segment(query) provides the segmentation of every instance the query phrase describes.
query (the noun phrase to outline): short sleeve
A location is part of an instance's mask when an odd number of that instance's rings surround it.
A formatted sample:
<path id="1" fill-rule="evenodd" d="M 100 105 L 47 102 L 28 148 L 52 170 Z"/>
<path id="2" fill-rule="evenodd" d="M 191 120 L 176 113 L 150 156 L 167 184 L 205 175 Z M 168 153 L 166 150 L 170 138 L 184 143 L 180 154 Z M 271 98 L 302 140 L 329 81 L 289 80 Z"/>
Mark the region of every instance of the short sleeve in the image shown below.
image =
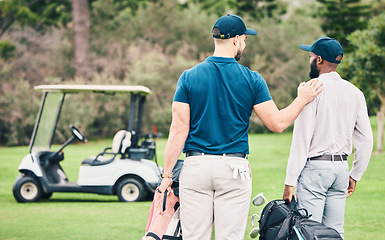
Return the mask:
<path id="1" fill-rule="evenodd" d="M 256 80 L 255 83 L 255 89 L 257 90 L 255 95 L 253 105 L 256 105 L 267 101 L 272 100 L 266 81 L 264 79 L 259 73 L 255 72 L 254 72 Z"/>
<path id="2" fill-rule="evenodd" d="M 178 102 L 189 103 L 188 92 L 187 84 L 187 80 L 186 75 L 187 75 L 186 71 L 184 72 L 183 72 L 178 81 L 176 89 L 174 96 L 173 101 Z"/>

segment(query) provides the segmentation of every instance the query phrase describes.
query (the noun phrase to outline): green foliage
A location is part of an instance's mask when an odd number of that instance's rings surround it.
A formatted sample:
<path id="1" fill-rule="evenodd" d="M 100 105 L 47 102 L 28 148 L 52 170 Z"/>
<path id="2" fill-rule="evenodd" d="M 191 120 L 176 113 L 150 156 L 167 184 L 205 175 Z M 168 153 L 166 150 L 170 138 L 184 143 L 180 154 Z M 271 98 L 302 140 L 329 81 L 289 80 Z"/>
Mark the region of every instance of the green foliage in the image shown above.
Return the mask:
<path id="1" fill-rule="evenodd" d="M 6 145 L 10 146 L 15 145 L 24 145 L 29 143 L 29 139 L 32 133 L 38 107 L 38 94 L 33 90 L 31 85 L 28 82 L 20 80 L 14 80 L 13 82 L 1 83 L 0 94 L 0 145 Z"/>
<path id="2" fill-rule="evenodd" d="M 370 6 L 365 4 L 360 3 L 360 0 L 316 0 L 324 5 L 320 13 L 322 20 L 321 26 L 323 30 L 328 36 L 336 39 L 340 42 L 344 49 L 344 53 L 351 51 L 352 49 L 347 39 L 348 35 L 356 30 L 360 30 L 365 28 L 367 21 L 371 15 Z"/>
<path id="3" fill-rule="evenodd" d="M 341 73 L 343 77 L 350 80 L 366 93 L 370 104 L 377 103 L 379 98 L 385 99 L 385 86 L 384 82 L 385 70 L 385 13 L 372 19 L 369 23 L 367 29 L 355 32 L 350 35 L 348 39 L 354 47 L 354 51 L 346 57 L 342 63 Z M 376 95 L 376 100 L 371 98 Z M 370 106 L 371 109 L 374 106 Z"/>
<path id="4" fill-rule="evenodd" d="M 147 99 L 144 120 L 143 132 L 151 132 L 153 123 L 157 125 L 160 132 L 167 137 L 171 119 L 171 104 L 177 81 L 182 72 L 202 61 L 213 52 L 213 43 L 211 29 L 217 17 L 201 10 L 201 3 L 190 3 L 182 7 L 177 0 L 140 1 L 135 4 L 129 1 L 100 0 L 91 2 L 90 17 L 91 22 L 90 55 L 92 74 L 89 81 L 85 82 L 74 80 L 72 34 L 70 29 L 52 27 L 43 32 L 27 26 L 22 27 L 17 23 L 5 36 L 7 41 L 16 45 L 15 56 L 10 62 L 0 58 L 0 87 L 16 80 L 29 82 L 31 97 L 17 100 L 20 105 L 33 101 L 35 111 L 27 112 L 32 118 L 21 125 L 26 127 L 26 133 L 21 128 L 13 134 L 21 134 L 23 140 L 3 140 L 0 144 L 26 144 L 31 135 L 41 95 L 32 90 L 33 86 L 40 84 L 91 84 L 144 85 L 149 87 L 154 93 Z M 317 22 L 313 17 L 313 5 L 305 5 L 282 18 L 278 25 L 276 19 L 265 18 L 257 21 L 249 16 L 244 17 L 247 26 L 258 30 L 258 36 L 248 36 L 246 49 L 240 63 L 260 72 L 267 82 L 273 97 L 279 108 L 286 107 L 296 95 L 296 88 L 300 82 L 308 80 L 309 67 L 307 53 L 298 49 L 300 43 L 311 43 L 323 34 Z M 79 95 L 69 97 L 65 100 L 72 101 L 69 109 L 63 109 L 56 136 L 56 142 L 63 142 L 69 134 L 68 126 L 71 122 L 76 125 L 89 137 L 108 137 L 127 125 L 128 106 L 125 98 L 92 97 Z M 250 128 L 251 132 L 270 132 L 259 122 L 253 120 Z M 6 106 L 6 111 L 13 111 Z M 14 109 L 21 108 L 15 105 Z"/>
<path id="5" fill-rule="evenodd" d="M 37 29 L 41 29 L 45 26 L 49 26 L 52 25 L 56 26 L 61 25 L 65 25 L 72 20 L 71 13 L 71 4 L 70 0 L 57 1 L 53 0 L 32 1 L 22 0 L 9 0 L 5 1 L 0 1 L 0 38 L 4 33 L 12 24 L 17 23 L 21 25 L 27 25 L 35 27 Z"/>
<path id="6" fill-rule="evenodd" d="M 200 53 L 205 52 L 212 51 L 213 46 L 211 36 L 211 29 L 214 19 L 206 14 L 199 11 L 198 7 L 194 5 L 188 8 L 180 9 L 180 4 L 175 0 L 161 1 L 143 6 L 141 5 L 134 16 L 128 9 L 124 9 L 117 14 L 113 5 L 113 0 L 106 0 L 98 2 L 93 5 L 92 16 L 111 16 L 111 18 L 107 18 L 98 24 L 93 23 L 98 19 L 93 18 L 92 33 L 99 38 L 92 42 L 92 47 L 104 55 L 106 51 L 110 51 L 110 44 L 118 44 L 122 46 L 132 45 L 134 41 L 136 45 L 152 44 L 148 48 L 156 48 L 170 55 L 175 55 L 181 48 L 186 53 L 186 57 L 190 58 L 199 59 Z M 109 34 L 105 35 L 106 30 Z"/>
<path id="7" fill-rule="evenodd" d="M 52 76 L 65 79 L 68 78 L 72 78 L 74 73 L 72 60 L 73 52 L 72 43 L 68 33 L 64 29 L 51 28 L 47 31 L 43 33 L 36 30 L 30 27 L 21 27 L 17 24 L 13 26 L 12 31 L 4 36 L 6 41 L 16 46 L 15 50 L 13 52 L 14 57 L 10 59 L 4 59 L 0 58 L 0 86 L 3 82 L 14 81 L 17 79 L 21 81 L 27 81 L 34 85 L 43 82 L 46 77 Z"/>
<path id="8" fill-rule="evenodd" d="M 15 45 L 6 41 L 0 41 L 0 58 L 4 58 L 2 59 L 6 60 L 10 58 L 15 56 Z"/>
<path id="9" fill-rule="evenodd" d="M 385 12 L 385 0 L 363 0 L 365 4 L 367 4 L 371 6 L 371 8 L 372 16 L 376 16 L 381 14 L 381 13 Z"/>
<path id="10" fill-rule="evenodd" d="M 189 2 L 196 2 L 200 3 L 201 9 L 209 13 L 214 14 L 218 16 L 222 16 L 228 13 L 232 13 L 244 17 L 249 16 L 255 19 L 271 18 L 277 15 L 280 16 L 287 12 L 287 5 L 281 1 L 273 0 L 191 0 L 186 3 L 188 6 Z"/>
<path id="11" fill-rule="evenodd" d="M 297 95 L 297 88 L 300 82 L 309 81 L 308 73 L 310 69 L 308 58 L 308 53 L 299 48 L 299 44 L 309 44 L 313 42 L 323 34 L 315 19 L 306 16 L 302 16 L 294 13 L 290 18 L 278 24 L 273 20 L 269 19 L 265 19 L 257 23 L 248 24 L 259 33 L 255 36 L 249 36 L 246 41 L 247 45 L 245 52 L 242 56 L 241 63 L 249 67 L 253 70 L 259 71 L 266 81 L 268 85 L 273 98 L 279 108 L 285 108 Z"/>

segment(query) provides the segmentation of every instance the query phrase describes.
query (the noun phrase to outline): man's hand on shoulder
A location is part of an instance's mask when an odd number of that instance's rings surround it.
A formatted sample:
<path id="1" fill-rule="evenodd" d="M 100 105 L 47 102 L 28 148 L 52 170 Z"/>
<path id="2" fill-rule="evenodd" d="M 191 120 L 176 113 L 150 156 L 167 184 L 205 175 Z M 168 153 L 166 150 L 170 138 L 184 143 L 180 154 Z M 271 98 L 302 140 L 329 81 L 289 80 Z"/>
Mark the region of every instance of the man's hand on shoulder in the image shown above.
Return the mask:
<path id="1" fill-rule="evenodd" d="M 313 79 L 307 82 L 303 82 L 299 85 L 298 90 L 298 98 L 305 102 L 306 103 L 308 103 L 314 100 L 314 99 L 322 90 L 322 88 L 323 84 L 317 79 Z"/>

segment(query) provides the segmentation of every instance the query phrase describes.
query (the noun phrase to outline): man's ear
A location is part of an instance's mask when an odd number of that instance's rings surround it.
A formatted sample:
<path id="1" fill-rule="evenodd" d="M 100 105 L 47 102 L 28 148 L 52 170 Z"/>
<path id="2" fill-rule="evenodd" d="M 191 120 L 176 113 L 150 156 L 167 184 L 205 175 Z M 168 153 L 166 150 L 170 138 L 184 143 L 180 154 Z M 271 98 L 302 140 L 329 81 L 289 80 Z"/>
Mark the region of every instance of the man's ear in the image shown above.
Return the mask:
<path id="1" fill-rule="evenodd" d="M 324 60 L 323 60 L 321 56 L 317 56 L 317 63 L 318 65 L 323 63 Z"/>
<path id="2" fill-rule="evenodd" d="M 234 46 L 237 46 L 239 39 L 239 35 L 236 35 L 233 39 L 232 37 L 233 41 Z"/>

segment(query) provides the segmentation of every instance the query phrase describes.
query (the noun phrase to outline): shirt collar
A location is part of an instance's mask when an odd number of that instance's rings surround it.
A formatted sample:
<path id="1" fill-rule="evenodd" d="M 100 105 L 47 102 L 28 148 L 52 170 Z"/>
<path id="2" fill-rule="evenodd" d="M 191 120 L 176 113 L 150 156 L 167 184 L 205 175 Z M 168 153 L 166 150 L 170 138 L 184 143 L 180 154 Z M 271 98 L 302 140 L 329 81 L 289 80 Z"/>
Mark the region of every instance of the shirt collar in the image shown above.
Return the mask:
<path id="1" fill-rule="evenodd" d="M 335 71 L 331 71 L 333 72 L 325 73 L 322 74 L 317 78 L 322 79 L 341 79 L 340 75 Z"/>
<path id="2" fill-rule="evenodd" d="M 210 56 L 205 60 L 218 62 L 229 63 L 235 63 L 233 62 L 237 63 L 237 60 L 236 62 L 235 58 L 224 57 Z"/>

